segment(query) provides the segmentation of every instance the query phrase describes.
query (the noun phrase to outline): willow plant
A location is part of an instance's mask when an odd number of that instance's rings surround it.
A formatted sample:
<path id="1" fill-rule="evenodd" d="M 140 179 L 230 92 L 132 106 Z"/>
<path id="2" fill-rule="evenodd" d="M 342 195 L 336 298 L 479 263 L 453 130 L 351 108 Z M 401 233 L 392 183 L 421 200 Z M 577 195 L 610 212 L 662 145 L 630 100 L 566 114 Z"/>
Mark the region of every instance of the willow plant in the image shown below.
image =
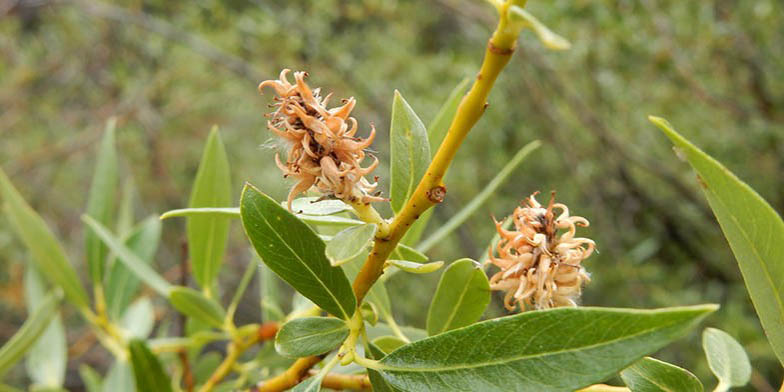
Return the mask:
<path id="1" fill-rule="evenodd" d="M 33 386 L 58 389 L 64 384 L 64 327 L 56 310 L 62 295 L 76 309 L 99 341 L 116 359 L 104 378 L 88 367 L 81 367 L 81 376 L 90 391 L 246 390 L 267 391 L 297 390 L 462 391 L 702 391 L 702 383 L 685 369 L 647 356 L 686 334 L 719 306 L 709 304 L 648 310 L 580 306 L 581 291 L 590 289 L 590 257 L 598 245 L 578 232 L 590 222 L 556 200 L 554 191 L 544 205 L 532 194 L 505 219 L 487 222 L 498 231 L 481 262 L 466 258 L 449 262 L 430 301 L 425 328 L 399 326 L 391 310 L 395 301 L 421 301 L 429 292 L 388 293 L 384 282 L 389 276 L 438 272 L 446 263 L 428 259 L 427 250 L 466 220 L 540 143 L 526 145 L 471 204 L 423 241 L 431 209 L 444 201 L 448 187 L 444 178 L 460 146 L 488 107 L 488 94 L 513 55 L 520 31 L 530 28 L 547 47 L 563 51 L 569 44 L 524 10 L 525 0 L 492 0 L 499 17 L 476 78 L 459 84 L 429 128 L 425 126 L 401 94 L 395 91 L 389 133 L 391 152 L 389 193 L 378 187 L 378 158 L 369 152 L 377 132 L 351 116 L 362 104 L 352 97 L 333 105 L 332 94 L 309 86 L 309 74 L 284 69 L 277 79 L 262 81 L 259 90 L 273 95 L 267 130 L 281 143 L 274 163 L 293 184 L 285 201 L 275 200 L 250 183 L 243 187 L 238 208 L 234 206 L 227 153 L 216 128 L 209 136 L 187 208 L 167 212 L 159 218 L 185 217 L 191 275 L 199 289 L 171 284 L 151 266 L 162 227 L 155 216 L 135 224 L 127 197 L 116 207 L 113 196 L 119 181 L 113 122 L 109 123 L 100 149 L 86 213 L 86 258 L 93 289 L 90 299 L 62 246 L 0 170 L 0 187 L 8 219 L 32 254 L 26 280 L 31 316 L 0 352 L 0 376 L 26 354 Z M 736 256 L 776 356 L 784 360 L 784 340 L 781 278 L 784 274 L 784 223 L 764 200 L 720 165 L 680 136 L 663 119 L 653 118 L 699 173 L 701 183 Z M 717 329 L 706 329 L 702 338 L 709 365 L 718 378 L 718 392 L 747 383 L 752 372 L 744 350 L 732 337 Z M 238 217 L 257 256 L 248 266 L 226 307 L 217 280 L 222 265 L 231 222 Z M 162 332 L 151 338 L 154 316 L 149 296 L 139 295 L 142 282 L 189 320 L 182 336 Z M 262 318 L 255 323 L 236 325 L 235 313 L 254 275 L 260 280 Z M 500 291 L 509 316 L 481 320 L 494 291 Z M 283 312 L 280 278 L 295 290 L 291 312 Z M 385 218 L 375 207 L 388 203 L 393 215 Z M 225 342 L 225 351 L 207 350 L 207 343 Z M 625 386 L 601 385 L 619 375 Z"/>

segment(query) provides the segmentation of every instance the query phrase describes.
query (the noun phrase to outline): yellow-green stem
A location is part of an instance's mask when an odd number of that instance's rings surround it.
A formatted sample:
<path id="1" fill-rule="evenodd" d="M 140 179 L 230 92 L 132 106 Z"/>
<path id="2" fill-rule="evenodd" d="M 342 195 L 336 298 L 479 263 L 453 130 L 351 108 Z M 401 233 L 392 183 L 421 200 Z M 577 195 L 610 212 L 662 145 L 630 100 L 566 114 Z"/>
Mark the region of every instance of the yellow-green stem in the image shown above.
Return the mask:
<path id="1" fill-rule="evenodd" d="M 209 392 L 232 371 L 233 366 L 239 358 L 241 354 L 258 341 L 258 335 L 254 334 L 249 339 L 245 340 L 238 338 L 232 341 L 229 345 L 227 351 L 227 355 L 217 369 L 212 374 L 207 381 L 199 390 L 199 392 Z"/>
<path id="2" fill-rule="evenodd" d="M 370 288 L 382 274 L 385 261 L 397 245 L 405 233 L 422 213 L 443 200 L 446 189 L 443 183 L 443 178 L 458 149 L 471 129 L 482 115 L 487 107 L 487 97 L 497 77 L 509 61 L 514 50 L 518 31 L 508 31 L 505 12 L 509 4 L 505 3 L 502 8 L 502 16 L 496 29 L 487 46 L 483 63 L 472 87 L 460 104 L 446 136 L 436 153 L 424 176 L 420 181 L 411 198 L 389 226 L 387 232 L 382 234 L 380 229 L 372 250 L 352 285 L 359 305 Z"/>

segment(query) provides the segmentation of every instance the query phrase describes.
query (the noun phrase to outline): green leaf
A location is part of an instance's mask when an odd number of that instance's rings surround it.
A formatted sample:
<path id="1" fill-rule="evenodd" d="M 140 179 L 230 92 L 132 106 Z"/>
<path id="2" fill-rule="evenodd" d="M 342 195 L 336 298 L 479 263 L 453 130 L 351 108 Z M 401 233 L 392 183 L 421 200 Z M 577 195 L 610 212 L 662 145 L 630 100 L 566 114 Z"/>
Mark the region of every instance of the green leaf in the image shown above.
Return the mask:
<path id="1" fill-rule="evenodd" d="M 784 222 L 772 207 L 750 187 L 739 179 L 720 163 L 706 154 L 676 132 L 666 120 L 652 116 L 648 118 L 667 135 L 677 148 L 683 152 L 686 158 L 699 175 L 704 192 L 737 260 L 750 296 L 768 338 L 780 362 L 784 365 L 784 282 L 784 240 Z"/>
<path id="2" fill-rule="evenodd" d="M 430 162 L 430 150 L 427 132 L 423 123 L 398 91 L 396 89 L 393 102 L 390 131 L 391 157 L 390 176 L 390 191 L 391 205 L 395 213 L 399 212 L 413 193 L 419 181 L 423 177 Z"/>
<path id="3" fill-rule="evenodd" d="M 407 344 L 406 342 L 394 336 L 384 336 L 376 338 L 371 342 L 381 350 L 384 354 L 388 354 L 401 347 Z"/>
<path id="4" fill-rule="evenodd" d="M 88 365 L 82 363 L 79 367 L 79 374 L 83 384 L 88 392 L 101 392 L 103 382 L 100 375 L 92 368 Z"/>
<path id="5" fill-rule="evenodd" d="M 373 340 L 380 337 L 394 335 L 394 328 L 384 323 L 379 322 L 376 326 L 366 326 L 366 331 L 369 339 Z M 428 337 L 427 333 L 425 330 L 413 327 L 405 326 L 399 327 L 404 334 L 413 341 L 421 340 Z"/>
<path id="6" fill-rule="evenodd" d="M 532 141 L 519 150 L 515 155 L 487 185 L 463 208 L 458 213 L 454 215 L 436 231 L 429 237 L 424 240 L 417 248 L 420 252 L 425 252 L 431 249 L 435 245 L 442 242 L 445 238 L 466 221 L 471 216 L 479 210 L 482 205 L 510 178 L 512 174 L 528 156 L 542 144 L 538 141 Z"/>
<path id="7" fill-rule="evenodd" d="M 296 214 L 300 214 L 318 216 L 331 215 L 342 212 L 352 210 L 352 207 L 340 200 L 333 200 L 329 199 L 325 200 L 319 200 L 321 197 L 303 197 L 292 200 L 292 212 Z M 286 207 L 286 202 L 282 202 L 281 205 Z"/>
<path id="8" fill-rule="evenodd" d="M 241 205 L 242 222 L 247 236 L 266 265 L 299 292 L 311 300 L 317 305 L 331 314 L 344 319 L 349 319 L 356 309 L 356 300 L 350 284 L 341 268 L 331 266 L 325 255 L 325 244 L 312 229 L 268 196 L 264 194 L 250 184 L 246 184 L 242 194 Z"/>
<path id="9" fill-rule="evenodd" d="M 128 269 L 162 296 L 167 297 L 171 284 L 162 277 L 151 267 L 124 244 L 106 228 L 87 215 L 82 215 L 82 221 L 92 230 L 96 233 L 99 237 Z"/>
<path id="10" fill-rule="evenodd" d="M 164 213 L 160 216 L 161 220 L 177 217 L 188 217 L 235 218 L 240 219 L 240 209 L 236 207 L 227 207 L 225 208 L 188 208 L 171 210 Z"/>
<path id="11" fill-rule="evenodd" d="M 273 321 L 279 321 L 285 318 L 281 305 L 278 278 L 264 263 L 259 263 L 259 275 L 260 303 L 262 315 L 262 320 L 266 322 Z M 255 260 L 250 262 L 257 262 Z"/>
<path id="12" fill-rule="evenodd" d="M 401 390 L 394 387 L 387 382 L 379 372 L 368 368 L 367 371 L 372 387 L 373 392 L 397 392 Z M 382 359 L 387 354 L 373 343 L 370 342 L 366 350 L 366 356 L 371 359 L 378 360 Z"/>
<path id="13" fill-rule="evenodd" d="M 142 340 L 134 339 L 129 344 L 129 348 L 134 377 L 138 391 L 152 391 L 161 392 L 172 391 L 171 383 L 160 362 L 157 357 L 153 354 Z"/>
<path id="14" fill-rule="evenodd" d="M 427 318 L 427 331 L 430 336 L 475 323 L 480 318 L 491 299 L 488 279 L 479 264 L 470 259 L 461 259 L 452 263 L 444 272 L 439 282 L 438 287 L 430 305 Z"/>
<path id="15" fill-rule="evenodd" d="M 731 336 L 725 332 L 714 328 L 706 328 L 702 336 L 702 343 L 708 362 L 709 367 L 719 380 L 719 384 L 714 390 L 719 392 L 728 390 L 732 387 L 740 387 L 745 385 L 749 382 L 752 370 L 748 357 L 743 347 Z"/>
<path id="16" fill-rule="evenodd" d="M 305 317 L 291 320 L 283 325 L 278 332 L 275 339 L 275 347 L 277 352 L 282 355 L 293 358 L 324 354 L 341 344 L 349 334 L 349 329 L 345 321 L 336 318 L 316 317 Z"/>
<path id="17" fill-rule="evenodd" d="M 362 319 L 370 325 L 374 325 L 378 323 L 379 319 L 379 311 L 375 305 L 372 301 L 368 301 L 362 303 L 359 309 L 362 315 Z"/>
<path id="18" fill-rule="evenodd" d="M 137 294 L 139 286 L 139 280 L 133 272 L 126 267 L 124 263 L 115 258 L 108 272 L 104 289 L 108 314 L 115 320 L 119 319 L 131 301 Z M 139 223 L 130 233 L 124 241 L 125 246 L 142 261 L 147 265 L 151 264 L 158 247 L 161 235 L 161 221 L 152 215 Z"/>
<path id="19" fill-rule="evenodd" d="M 387 263 L 409 273 L 422 274 L 430 273 L 435 271 L 442 267 L 444 263 L 443 261 L 440 261 L 423 264 L 418 263 L 404 260 L 388 260 Z"/>
<path id="20" fill-rule="evenodd" d="M 120 326 L 127 332 L 129 338 L 135 338 L 144 339 L 148 337 L 151 332 L 155 322 L 154 308 L 149 298 L 143 297 L 131 304 L 124 313 L 120 322 Z"/>
<path id="21" fill-rule="evenodd" d="M 113 363 L 106 376 L 102 386 L 102 392 L 137 392 L 136 386 L 131 365 L 126 359 L 118 359 Z"/>
<path id="22" fill-rule="evenodd" d="M 223 217 L 209 216 L 192 216 L 187 219 L 186 227 L 188 244 L 188 252 L 194 278 L 205 291 L 209 293 L 218 274 L 221 266 L 228 238 L 229 221 Z M 191 193 L 189 208 L 210 207 L 230 207 L 232 203 L 230 170 L 227 155 L 217 127 L 211 130 L 204 150 Z"/>
<path id="23" fill-rule="evenodd" d="M 27 372 L 36 388 L 59 388 L 63 386 L 67 363 L 67 345 L 65 333 L 60 314 L 56 314 L 43 333 L 37 340 L 27 355 L 26 362 Z M 34 266 L 29 264 L 25 272 L 24 282 L 25 296 L 28 311 L 31 315 L 38 306 L 42 304 L 46 296 L 46 288 Z"/>
<path id="24" fill-rule="evenodd" d="M 160 219 L 166 219 L 174 217 L 187 217 L 194 216 L 236 218 L 240 218 L 240 208 L 188 208 L 184 209 L 171 210 L 161 215 Z M 364 225 L 363 221 L 340 216 L 324 215 L 315 215 L 297 214 L 294 216 L 307 223 L 319 226 L 325 226 L 346 227 Z"/>
<path id="25" fill-rule="evenodd" d="M 536 18 L 521 7 L 512 4 L 509 8 L 510 21 L 522 23 L 526 26 L 531 28 L 543 44 L 548 48 L 554 50 L 568 50 L 571 46 L 568 40 L 553 32 Z"/>
<path id="26" fill-rule="evenodd" d="M 60 295 L 53 293 L 49 293 L 41 302 L 27 319 L 21 327 L 0 349 L 0 379 L 16 362 L 20 360 L 46 330 L 50 323 L 59 313 L 57 309 L 60 299 Z"/>
<path id="27" fill-rule="evenodd" d="M 357 226 L 345 229 L 338 233 L 333 238 L 326 246 L 325 253 L 332 266 L 340 265 L 356 257 L 364 252 L 368 245 L 375 235 L 377 228 L 376 224 L 364 224 L 366 225 Z"/>
<path id="28" fill-rule="evenodd" d="M 718 308 L 715 304 L 698 306 L 648 310 L 600 308 L 561 308 L 527 312 L 517 315 L 488 320 L 409 344 L 391 353 L 380 362 L 382 374 L 390 383 L 403 390 L 450 390 L 454 389 L 482 391 L 558 391 L 571 390 L 604 380 L 643 356 L 653 352 L 683 335 L 703 318 Z"/>
<path id="29" fill-rule="evenodd" d="M 216 328 L 220 328 L 223 326 L 226 316 L 224 309 L 214 300 L 205 296 L 200 292 L 187 287 L 179 286 L 174 286 L 170 289 L 169 296 L 169 301 L 175 309 L 188 316 L 196 319 Z"/>
<path id="30" fill-rule="evenodd" d="M 110 118 L 107 122 L 106 128 L 95 163 L 95 169 L 88 197 L 86 214 L 92 217 L 105 226 L 111 225 L 115 212 L 115 201 L 118 185 L 118 168 L 117 153 L 115 147 L 115 132 L 116 118 Z M 103 277 L 107 253 L 106 247 L 89 229 L 85 234 L 85 241 L 86 257 L 91 278 L 93 282 L 98 283 L 103 282 Z"/>
<path id="31" fill-rule="evenodd" d="M 703 387 L 699 380 L 690 372 L 677 366 L 649 357 L 645 357 L 635 363 L 631 366 L 621 372 L 621 377 L 632 392 L 703 392 Z"/>
<path id="32" fill-rule="evenodd" d="M 471 78 L 464 78 L 452 91 L 430 124 L 427 129 L 428 137 L 430 145 L 430 151 L 434 155 L 446 135 L 456 113 L 459 105 L 463 98 L 471 82 Z"/>
<path id="33" fill-rule="evenodd" d="M 57 286 L 61 287 L 67 299 L 78 308 L 88 308 L 88 302 L 87 295 L 75 271 L 71 265 L 64 250 L 44 221 L 24 200 L 12 184 L 4 172 L 0 168 L 0 192 L 5 203 L 4 210 L 11 225 L 30 251 L 32 261 L 36 264 L 37 270 L 41 272 L 48 281 Z"/>

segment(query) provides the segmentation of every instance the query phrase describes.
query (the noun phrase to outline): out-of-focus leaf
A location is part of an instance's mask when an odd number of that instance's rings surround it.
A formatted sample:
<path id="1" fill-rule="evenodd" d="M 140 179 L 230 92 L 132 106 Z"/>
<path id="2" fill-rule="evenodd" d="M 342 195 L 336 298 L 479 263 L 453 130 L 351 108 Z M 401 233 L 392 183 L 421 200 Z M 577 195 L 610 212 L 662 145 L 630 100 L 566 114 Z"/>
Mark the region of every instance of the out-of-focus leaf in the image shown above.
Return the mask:
<path id="1" fill-rule="evenodd" d="M 139 280 L 133 272 L 127 268 L 123 262 L 115 259 L 108 272 L 104 289 L 108 314 L 115 320 L 119 318 L 137 293 L 139 285 Z M 161 223 L 156 217 L 152 216 L 142 221 L 133 229 L 124 242 L 127 248 L 146 264 L 151 264 L 160 242 L 161 230 Z"/>
<path id="2" fill-rule="evenodd" d="M 247 236 L 264 263 L 299 292 L 329 313 L 348 320 L 356 309 L 356 299 L 349 282 L 341 268 L 331 266 L 324 253 L 325 244 L 312 229 L 268 196 L 248 184 L 244 189 L 241 201 L 242 222 Z"/>
<path id="3" fill-rule="evenodd" d="M 240 208 L 187 208 L 168 211 L 160 216 L 161 219 L 166 219 L 174 217 L 207 216 L 213 217 L 240 218 Z M 296 217 L 309 224 L 319 226 L 325 226 L 346 227 L 364 225 L 363 221 L 345 217 L 332 215 L 317 215 L 295 214 Z"/>
<path id="4" fill-rule="evenodd" d="M 63 386 L 67 363 L 67 346 L 65 332 L 59 313 L 57 313 L 43 333 L 37 340 L 27 355 L 26 362 L 26 368 L 35 388 L 59 388 Z M 32 314 L 42 303 L 46 296 L 46 289 L 41 278 L 33 265 L 29 265 L 25 272 L 24 287 L 28 313 Z"/>
<path id="5" fill-rule="evenodd" d="M 424 240 L 417 246 L 417 250 L 424 252 L 428 251 L 435 245 L 439 243 L 467 220 L 471 216 L 478 211 L 481 206 L 493 195 L 497 193 L 498 189 L 509 179 L 516 168 L 518 168 L 528 155 L 542 144 L 537 140 L 529 143 L 519 150 L 515 155 L 482 190 L 463 208 L 458 213 L 454 215 L 436 231 L 429 237 Z"/>
<path id="6" fill-rule="evenodd" d="M 388 260 L 387 263 L 409 273 L 422 274 L 430 273 L 435 271 L 442 267 L 444 263 L 443 261 L 440 261 L 423 264 L 408 261 L 404 260 Z"/>
<path id="7" fill-rule="evenodd" d="M 171 285 L 144 261 L 117 238 L 107 229 L 89 216 L 83 215 L 82 219 L 90 229 L 94 231 L 98 236 L 102 240 L 124 265 L 140 279 L 162 296 L 168 297 L 168 293 Z"/>
<path id="8" fill-rule="evenodd" d="M 118 208 L 117 215 L 116 231 L 119 236 L 124 237 L 133 229 L 134 220 L 133 196 L 134 192 L 133 182 L 130 178 L 125 180 L 122 186 L 120 204 Z"/>
<path id="9" fill-rule="evenodd" d="M 177 217 L 208 217 L 217 218 L 221 217 L 226 218 L 240 218 L 240 209 L 237 207 L 233 207 L 211 208 L 206 207 L 202 208 L 188 208 L 171 210 L 164 213 L 160 216 L 161 220 Z"/>
<path id="10" fill-rule="evenodd" d="M 102 384 L 102 392 L 137 392 L 136 383 L 134 379 L 133 372 L 131 365 L 127 360 L 117 359 L 109 370 Z"/>
<path id="11" fill-rule="evenodd" d="M 762 197 L 717 161 L 706 154 L 676 132 L 665 119 L 652 116 L 648 118 L 662 130 L 678 149 L 682 151 L 689 162 L 698 173 L 703 190 L 739 264 L 746 286 L 767 336 L 780 362 L 784 365 L 784 282 L 784 240 L 784 221 Z"/>
<path id="12" fill-rule="evenodd" d="M 380 322 L 374 326 L 366 326 L 367 335 L 370 340 L 385 336 L 395 335 L 394 329 L 385 323 Z M 428 337 L 427 331 L 415 327 L 405 326 L 401 326 L 400 329 L 410 340 L 415 341 L 424 339 Z"/>
<path id="13" fill-rule="evenodd" d="M 374 370 L 368 368 L 367 372 L 374 392 L 399 392 L 401 390 L 394 387 L 386 381 L 380 373 Z M 366 356 L 371 359 L 378 360 L 382 359 L 387 354 L 377 346 L 370 342 L 366 352 Z"/>
<path id="14" fill-rule="evenodd" d="M 118 170 L 117 153 L 115 147 L 115 132 L 116 118 L 109 118 L 95 163 L 95 170 L 89 192 L 87 205 L 85 213 L 104 225 L 109 226 L 113 220 L 115 212 L 115 201 L 118 184 Z M 104 244 L 96 237 L 92 231 L 87 230 L 85 234 L 85 245 L 88 267 L 92 281 L 98 283 L 103 281 L 107 250 Z"/>
<path id="15" fill-rule="evenodd" d="M 278 332 L 275 339 L 275 347 L 277 352 L 288 357 L 303 357 L 324 354 L 341 344 L 349 334 L 349 329 L 345 321 L 337 318 L 315 317 L 305 317 L 291 320 L 283 325 Z"/>
<path id="16" fill-rule="evenodd" d="M 484 272 L 476 262 L 470 259 L 461 259 L 452 263 L 443 273 L 429 308 L 427 319 L 427 331 L 430 336 L 475 323 L 480 318 L 490 301 L 490 289 L 488 280 Z"/>
<path id="17" fill-rule="evenodd" d="M 262 320 L 266 322 L 282 320 L 285 316 L 282 309 L 280 302 L 278 277 L 263 263 L 259 262 L 259 275 L 260 303 L 262 315 Z M 250 262 L 256 262 L 255 259 Z"/>
<path id="18" fill-rule="evenodd" d="M 536 18 L 521 7 L 514 5 L 509 7 L 510 20 L 520 22 L 531 28 L 543 44 L 548 48 L 554 50 L 568 50 L 571 46 L 568 40 L 553 32 Z"/>
<path id="19" fill-rule="evenodd" d="M 400 389 L 409 390 L 544 391 L 557 391 L 572 390 L 604 380 L 643 356 L 655 351 L 684 334 L 706 316 L 717 309 L 716 305 L 695 306 L 650 310 L 599 308 L 560 308 L 530 312 L 489 320 L 451 331 L 401 347 L 380 361 L 380 369 L 386 380 Z"/>
<path id="20" fill-rule="evenodd" d="M 621 377 L 632 392 L 703 392 L 703 387 L 699 380 L 690 372 L 677 366 L 646 356 L 621 372 Z"/>
<path id="21" fill-rule="evenodd" d="M 391 160 L 390 169 L 390 199 L 393 210 L 397 213 L 402 209 L 408 199 L 412 194 L 419 181 L 423 177 L 430 162 L 430 150 L 427 132 L 423 123 L 398 91 L 396 90 L 394 96 L 392 109 L 390 131 Z"/>
<path id="22" fill-rule="evenodd" d="M 102 390 L 103 381 L 100 375 L 94 369 L 84 363 L 79 366 L 79 371 L 80 377 L 87 391 L 88 392 L 101 392 Z"/>
<path id="23" fill-rule="evenodd" d="M 0 379 L 16 362 L 20 360 L 42 335 L 50 323 L 58 314 L 57 309 L 61 295 L 54 293 L 50 293 L 43 298 L 40 303 L 27 319 L 21 327 L 0 349 Z"/>
<path id="24" fill-rule="evenodd" d="M 157 357 L 153 354 L 142 340 L 134 339 L 129 344 L 129 349 L 133 372 L 136 385 L 139 391 L 150 391 L 163 392 L 172 391 L 170 380 Z"/>
<path id="25" fill-rule="evenodd" d="M 406 342 L 394 336 L 384 336 L 376 338 L 371 342 L 381 350 L 384 354 L 388 354 L 401 347 L 405 345 Z"/>
<path id="26" fill-rule="evenodd" d="M 44 221 L 24 200 L 4 173 L 0 168 L 0 189 L 4 202 L 4 210 L 12 226 L 30 251 L 32 256 L 31 258 L 43 276 L 53 284 L 62 288 L 67 299 L 79 308 L 88 308 L 88 302 L 87 295 L 75 271 L 71 265 L 64 250 Z"/>
<path id="27" fill-rule="evenodd" d="M 301 198 L 297 198 L 292 201 L 292 212 L 299 215 L 300 214 L 318 216 L 331 215 L 350 210 L 353 208 L 352 207 L 340 200 L 318 200 L 321 198 L 315 197 L 303 197 Z M 281 205 L 287 207 L 285 201 Z"/>
<path id="28" fill-rule="evenodd" d="M 128 338 L 135 338 L 144 339 L 148 337 L 154 325 L 155 320 L 154 309 L 151 302 L 148 298 L 144 297 L 137 300 L 128 307 L 124 313 L 121 320 L 120 325 L 128 334 Z"/>
<path id="29" fill-rule="evenodd" d="M 471 78 L 464 78 L 452 91 L 430 124 L 427 129 L 428 137 L 430 144 L 430 152 L 434 155 L 448 131 L 459 105 L 463 98 L 471 82 Z"/>
<path id="30" fill-rule="evenodd" d="M 190 216 L 187 220 L 186 227 L 188 243 L 189 256 L 194 278 L 205 291 L 209 293 L 218 274 L 221 266 L 228 238 L 229 222 L 226 218 L 215 216 Z M 204 150 L 192 190 L 189 204 L 190 208 L 213 207 L 230 207 L 232 203 L 230 170 L 227 155 L 217 127 L 211 130 Z"/>
<path id="31" fill-rule="evenodd" d="M 196 379 L 196 385 L 202 384 L 207 381 L 216 368 L 219 366 L 222 361 L 222 355 L 215 351 L 211 351 L 199 356 L 193 367 L 193 373 Z"/>
<path id="32" fill-rule="evenodd" d="M 751 376 L 752 369 L 747 355 L 743 347 L 731 336 L 723 331 L 713 328 L 706 328 L 702 336 L 702 343 L 708 362 L 710 368 L 719 380 L 719 385 L 713 390 L 717 392 L 727 391 L 732 387 L 741 387 L 748 383 Z"/>
<path id="33" fill-rule="evenodd" d="M 325 253 L 332 266 L 340 265 L 350 260 L 364 252 L 368 245 L 375 235 L 377 228 L 376 224 L 364 224 L 366 225 L 357 226 L 345 229 L 335 235 L 331 241 L 326 246 Z"/>
<path id="34" fill-rule="evenodd" d="M 226 314 L 223 308 L 214 300 L 205 296 L 200 292 L 187 287 L 177 286 L 173 286 L 169 293 L 169 300 L 173 307 L 184 314 L 199 320 L 215 328 L 221 328 L 226 318 Z"/>
<path id="35" fill-rule="evenodd" d="M 362 315 L 363 320 L 371 325 L 375 325 L 379 320 L 379 314 L 378 310 L 373 302 L 367 301 L 369 302 L 363 302 L 360 307 L 360 311 Z"/>

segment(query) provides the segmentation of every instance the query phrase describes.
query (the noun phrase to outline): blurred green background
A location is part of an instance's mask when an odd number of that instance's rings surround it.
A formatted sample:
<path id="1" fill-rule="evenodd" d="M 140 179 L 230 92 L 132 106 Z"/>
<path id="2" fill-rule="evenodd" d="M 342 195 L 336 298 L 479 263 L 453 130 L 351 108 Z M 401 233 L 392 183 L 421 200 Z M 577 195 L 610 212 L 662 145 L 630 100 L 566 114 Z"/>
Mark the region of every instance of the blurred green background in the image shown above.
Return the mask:
<path id="1" fill-rule="evenodd" d="M 647 308 L 713 302 L 723 305 L 706 323 L 729 332 L 746 347 L 756 371 L 747 390 L 773 391 L 784 375 L 765 338 L 732 255 L 688 165 L 678 160 L 663 136 L 645 119 L 648 114 L 660 115 L 757 189 L 779 212 L 784 209 L 784 6 L 780 1 L 558 0 L 531 1 L 527 9 L 574 44 L 569 52 L 547 52 L 529 31 L 523 34 L 517 53 L 491 93 L 489 109 L 460 151 L 448 175 L 447 201 L 436 209 L 430 230 L 445 222 L 485 186 L 519 148 L 535 138 L 544 142 L 513 175 L 511 180 L 461 228 L 429 252 L 432 258 L 450 261 L 463 256 L 478 258 L 495 232 L 490 216 L 503 217 L 531 192 L 557 190 L 559 200 L 592 222 L 585 234 L 596 241 L 600 252 L 584 263 L 594 278 L 584 292 L 584 305 Z M 427 125 L 455 85 L 476 72 L 496 15 L 480 0 L 253 1 L 91 1 L 5 0 L 0 9 L 0 165 L 61 238 L 74 260 L 80 260 L 84 231 L 79 220 L 85 204 L 97 143 L 108 117 L 118 116 L 118 141 L 125 180 L 134 183 L 137 218 L 185 206 L 206 135 L 213 124 L 219 125 L 228 151 L 237 195 L 246 180 L 282 199 L 291 183 L 283 181 L 272 159 L 274 150 L 262 146 L 271 138 L 263 119 L 271 95 L 259 96 L 255 87 L 262 80 L 275 78 L 282 67 L 310 72 L 309 84 L 359 101 L 354 113 L 365 136 L 371 121 L 380 131 L 374 147 L 383 162 L 377 172 L 388 195 L 388 126 L 393 91 L 398 88 Z M 4 221 L 0 219 L 0 341 L 8 340 L 25 318 L 21 281 L 25 252 Z M 427 305 L 438 276 L 399 275 L 389 281 L 400 323 L 423 327 Z M 66 386 L 74 391 L 83 388 L 75 370 L 83 362 L 104 370 L 109 355 L 89 341 L 78 324 L 68 328 L 71 359 Z M 656 356 L 693 370 L 710 389 L 713 385 L 697 331 Z M 178 280 L 184 221 L 164 222 L 164 240 L 155 262 L 170 280 Z M 224 281 L 236 281 L 251 256 L 239 225 L 234 225 Z M 248 303 L 243 317 L 258 320 L 258 304 Z M 504 314 L 498 297 L 488 315 Z M 72 309 L 65 318 L 76 323 Z"/>

